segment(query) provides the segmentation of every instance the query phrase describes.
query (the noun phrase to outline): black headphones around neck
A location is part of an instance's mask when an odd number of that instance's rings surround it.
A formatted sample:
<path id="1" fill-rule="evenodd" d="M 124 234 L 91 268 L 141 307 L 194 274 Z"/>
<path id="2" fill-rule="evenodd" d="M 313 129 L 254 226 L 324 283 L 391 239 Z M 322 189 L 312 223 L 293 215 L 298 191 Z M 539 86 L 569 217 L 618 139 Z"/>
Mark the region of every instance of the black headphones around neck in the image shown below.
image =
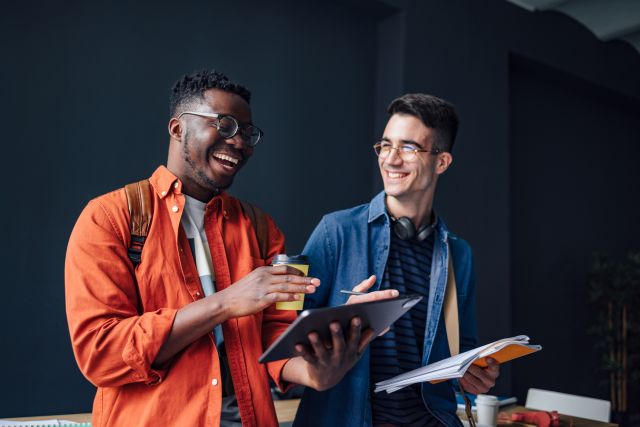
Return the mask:
<path id="1" fill-rule="evenodd" d="M 422 226 L 417 230 L 410 219 L 407 217 L 396 218 L 390 215 L 391 221 L 391 227 L 395 234 L 399 239 L 407 241 L 414 240 L 420 242 L 428 238 L 432 232 L 435 224 L 435 214 L 432 214 L 432 221 L 428 224 Z"/>

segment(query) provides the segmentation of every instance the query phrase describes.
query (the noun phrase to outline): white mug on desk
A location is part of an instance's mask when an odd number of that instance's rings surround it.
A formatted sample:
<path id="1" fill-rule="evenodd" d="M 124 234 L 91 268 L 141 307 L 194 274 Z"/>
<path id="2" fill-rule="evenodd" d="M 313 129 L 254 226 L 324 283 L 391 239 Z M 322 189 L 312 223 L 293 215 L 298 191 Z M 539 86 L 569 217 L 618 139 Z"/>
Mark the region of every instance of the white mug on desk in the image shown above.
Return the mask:
<path id="1" fill-rule="evenodd" d="M 499 403 L 496 396 L 489 395 L 479 394 L 476 398 L 475 404 L 477 409 L 477 416 L 478 424 L 490 426 L 496 426 L 498 413 Z"/>

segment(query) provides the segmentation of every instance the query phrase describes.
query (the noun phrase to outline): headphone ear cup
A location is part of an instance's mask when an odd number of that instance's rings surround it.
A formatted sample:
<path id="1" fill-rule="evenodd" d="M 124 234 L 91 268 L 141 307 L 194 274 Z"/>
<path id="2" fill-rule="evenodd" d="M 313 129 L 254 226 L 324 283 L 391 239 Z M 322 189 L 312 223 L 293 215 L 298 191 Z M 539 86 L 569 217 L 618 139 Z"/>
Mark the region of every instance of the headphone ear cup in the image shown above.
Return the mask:
<path id="1" fill-rule="evenodd" d="M 394 221 L 393 228 L 394 232 L 399 239 L 404 240 L 410 240 L 414 238 L 415 234 L 415 228 L 413 224 L 409 218 L 405 217 L 402 217 Z"/>
<path id="2" fill-rule="evenodd" d="M 428 225 L 422 226 L 418 231 L 416 236 L 416 240 L 419 241 L 423 241 L 428 238 L 431 233 L 433 229 L 433 228 L 429 223 Z"/>

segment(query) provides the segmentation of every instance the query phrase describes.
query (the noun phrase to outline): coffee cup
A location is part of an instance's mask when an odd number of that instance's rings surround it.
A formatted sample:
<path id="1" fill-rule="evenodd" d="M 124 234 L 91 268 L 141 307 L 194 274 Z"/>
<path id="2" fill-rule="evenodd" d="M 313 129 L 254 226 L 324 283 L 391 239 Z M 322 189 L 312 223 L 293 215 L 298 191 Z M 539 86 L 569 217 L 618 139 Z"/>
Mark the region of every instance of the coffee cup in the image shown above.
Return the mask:
<path id="1" fill-rule="evenodd" d="M 497 397 L 490 395 L 480 394 L 476 396 L 475 402 L 477 413 L 477 418 L 478 424 L 490 426 L 496 426 L 497 422 L 499 403 Z"/>
<path id="2" fill-rule="evenodd" d="M 309 265 L 308 257 L 303 255 L 289 256 L 285 254 L 278 254 L 273 258 L 272 263 L 273 266 L 280 265 L 288 265 L 302 272 L 306 277 L 308 273 Z M 276 302 L 276 309 L 281 310 L 302 310 L 304 303 L 304 293 L 298 293 L 299 299 L 294 301 Z"/>

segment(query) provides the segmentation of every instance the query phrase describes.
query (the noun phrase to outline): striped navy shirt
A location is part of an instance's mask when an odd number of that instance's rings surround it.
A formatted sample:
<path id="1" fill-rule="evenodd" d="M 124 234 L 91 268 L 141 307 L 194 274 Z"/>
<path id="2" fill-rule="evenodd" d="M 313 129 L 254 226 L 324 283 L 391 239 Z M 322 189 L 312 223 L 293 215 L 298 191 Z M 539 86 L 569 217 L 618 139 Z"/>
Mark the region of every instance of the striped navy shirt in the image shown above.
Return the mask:
<path id="1" fill-rule="evenodd" d="M 393 324 L 389 332 L 373 341 L 370 346 L 371 354 L 370 370 L 371 374 L 371 397 L 373 417 L 373 425 L 388 424 L 399 426 L 441 426 L 440 422 L 429 413 L 421 397 L 420 384 L 414 384 L 390 394 L 385 392 L 373 393 L 373 386 L 378 382 L 417 368 L 421 366 L 428 302 L 430 274 L 434 240 L 433 233 L 422 242 L 400 240 L 391 232 L 391 243 L 389 255 L 380 289 L 396 289 L 402 294 L 418 294 L 424 296 L 422 300 Z"/>

